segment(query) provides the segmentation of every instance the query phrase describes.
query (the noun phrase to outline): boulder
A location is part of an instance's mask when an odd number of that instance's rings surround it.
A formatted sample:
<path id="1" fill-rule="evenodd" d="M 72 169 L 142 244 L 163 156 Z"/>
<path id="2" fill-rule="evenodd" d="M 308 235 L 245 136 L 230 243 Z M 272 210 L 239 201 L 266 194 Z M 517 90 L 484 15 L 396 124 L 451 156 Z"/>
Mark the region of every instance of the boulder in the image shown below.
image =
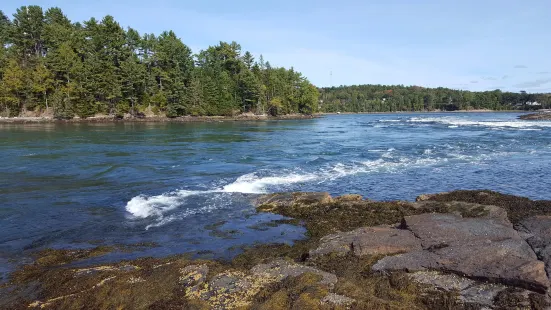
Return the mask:
<path id="1" fill-rule="evenodd" d="M 460 215 L 454 214 L 429 214 L 424 214 L 409 216 L 405 217 L 402 224 L 403 228 L 407 228 L 417 237 L 421 239 L 423 248 L 428 249 L 436 247 L 443 247 L 458 244 L 462 244 L 480 240 L 485 240 L 496 241 L 508 239 L 521 239 L 508 220 L 488 218 L 464 218 Z"/>
<path id="2" fill-rule="evenodd" d="M 310 251 L 310 256 L 314 257 L 331 253 L 345 254 L 351 251 L 357 256 L 372 255 L 387 255 L 408 252 L 421 249 L 421 244 L 419 239 L 415 237 L 411 231 L 398 229 L 392 226 L 377 226 L 375 227 L 364 227 L 352 231 L 333 234 L 322 238 L 318 248 Z"/>
<path id="3" fill-rule="evenodd" d="M 264 195 L 260 197 L 256 200 L 256 205 L 264 211 L 268 211 L 280 208 L 288 208 L 300 206 L 308 206 L 318 204 L 328 203 L 332 201 L 331 196 L 326 192 L 297 192 L 295 193 L 277 193 Z"/>

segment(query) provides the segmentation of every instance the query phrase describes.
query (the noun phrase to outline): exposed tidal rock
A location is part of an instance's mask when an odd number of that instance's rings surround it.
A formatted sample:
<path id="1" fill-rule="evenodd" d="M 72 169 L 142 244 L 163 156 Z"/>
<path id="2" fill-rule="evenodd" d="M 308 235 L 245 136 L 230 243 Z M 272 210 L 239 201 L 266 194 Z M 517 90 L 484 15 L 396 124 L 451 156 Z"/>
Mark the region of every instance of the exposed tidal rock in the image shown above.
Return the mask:
<path id="1" fill-rule="evenodd" d="M 447 247 L 448 246 L 469 243 L 481 240 L 496 241 L 508 239 L 522 240 L 518 234 L 513 228 L 511 223 L 506 219 L 478 218 L 464 218 L 460 215 L 454 214 L 441 214 L 435 213 L 431 214 L 427 213 L 418 215 L 408 216 L 404 218 L 402 225 L 409 230 L 420 239 L 424 249 Z"/>
<path id="2" fill-rule="evenodd" d="M 276 193 L 272 194 L 264 195 L 258 198 L 256 202 L 257 206 L 261 207 L 265 211 L 269 211 L 273 209 L 280 208 L 289 208 L 295 206 L 308 206 L 316 204 L 324 203 L 328 203 L 332 201 L 332 197 L 328 193 L 324 192 L 299 192 L 295 193 Z"/>
<path id="3" fill-rule="evenodd" d="M 543 262 L 539 261 L 531 248 L 512 227 L 508 221 L 483 218 L 464 218 L 455 214 L 422 214 L 404 218 L 403 226 L 410 230 L 420 240 L 424 250 L 412 252 L 400 255 L 385 257 L 373 266 L 373 270 L 379 271 L 388 270 L 406 270 L 410 271 L 439 270 L 456 273 L 471 278 L 520 287 L 543 293 L 547 290 L 549 283 Z"/>
<path id="4" fill-rule="evenodd" d="M 332 234 L 322 238 L 318 248 L 310 251 L 310 256 L 314 257 L 331 253 L 341 254 L 345 254 L 352 251 L 356 256 L 371 255 L 387 255 L 408 252 L 421 249 L 421 242 L 411 231 L 399 229 L 392 226 L 378 226 L 374 227 L 364 227 L 348 232 Z"/>
<path id="5" fill-rule="evenodd" d="M 207 266 L 188 266 L 181 271 L 182 275 L 180 282 L 186 286 L 186 296 L 191 299 L 199 299 L 208 303 L 211 308 L 216 309 L 231 309 L 250 306 L 255 296 L 263 289 L 269 286 L 283 281 L 288 278 L 294 278 L 306 274 L 311 274 L 319 278 L 318 284 L 331 290 L 337 282 L 337 277 L 333 274 L 325 272 L 315 268 L 299 264 L 282 259 L 277 259 L 268 263 L 255 265 L 249 272 L 237 270 L 227 270 L 216 275 L 208 282 L 205 281 L 209 270 Z"/>
<path id="6" fill-rule="evenodd" d="M 326 304 L 332 306 L 349 306 L 351 305 L 356 301 L 353 299 L 345 296 L 332 293 L 331 293 L 324 297 L 321 301 L 322 304 Z"/>
<path id="7" fill-rule="evenodd" d="M 417 272 L 410 274 L 410 278 L 419 283 L 429 285 L 434 288 L 441 289 L 445 291 L 453 291 L 458 292 L 460 301 L 464 304 L 476 307 L 493 307 L 495 298 L 499 293 L 507 288 L 507 286 L 496 284 L 491 284 L 480 282 L 462 277 L 452 274 L 445 274 L 433 271 L 426 272 Z"/>
<path id="8" fill-rule="evenodd" d="M 440 202 L 438 201 L 419 201 L 411 205 L 418 210 L 423 211 L 423 213 L 451 213 L 468 218 L 485 218 L 503 221 L 506 225 L 511 225 L 509 221 L 507 212 L 502 208 L 491 205 L 484 205 L 459 201 Z"/>
<path id="9" fill-rule="evenodd" d="M 363 199 L 364 198 L 360 195 L 356 194 L 347 194 L 349 195 L 345 195 L 334 198 L 334 201 L 337 202 L 353 202 L 362 201 Z"/>
<path id="10" fill-rule="evenodd" d="M 280 281 L 288 277 L 296 277 L 305 273 L 312 273 L 321 276 L 320 284 L 325 285 L 331 288 L 337 283 L 337 277 L 333 274 L 319 270 L 315 268 L 294 263 L 282 259 L 278 259 L 266 264 L 260 264 L 252 268 L 251 271 L 256 277 L 269 277 L 275 279 L 276 281 Z"/>
<path id="11" fill-rule="evenodd" d="M 535 216 L 523 220 L 519 225 L 519 229 L 525 232 L 528 244 L 530 245 L 537 255 L 539 259 L 545 263 L 546 267 L 546 271 L 549 276 L 551 273 L 551 216 Z"/>

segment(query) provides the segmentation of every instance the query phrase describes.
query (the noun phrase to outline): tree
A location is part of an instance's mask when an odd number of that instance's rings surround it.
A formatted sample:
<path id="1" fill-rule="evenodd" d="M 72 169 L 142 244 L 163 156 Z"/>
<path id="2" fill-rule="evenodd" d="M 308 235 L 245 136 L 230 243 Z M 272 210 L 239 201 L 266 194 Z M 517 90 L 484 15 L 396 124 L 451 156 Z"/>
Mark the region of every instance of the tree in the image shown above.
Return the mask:
<path id="1" fill-rule="evenodd" d="M 14 59 L 10 59 L 3 73 L 2 82 L 0 90 L 0 101 L 4 108 L 4 110 L 8 116 L 17 116 L 21 108 L 22 97 L 22 93 L 24 89 L 24 73 L 19 63 Z"/>

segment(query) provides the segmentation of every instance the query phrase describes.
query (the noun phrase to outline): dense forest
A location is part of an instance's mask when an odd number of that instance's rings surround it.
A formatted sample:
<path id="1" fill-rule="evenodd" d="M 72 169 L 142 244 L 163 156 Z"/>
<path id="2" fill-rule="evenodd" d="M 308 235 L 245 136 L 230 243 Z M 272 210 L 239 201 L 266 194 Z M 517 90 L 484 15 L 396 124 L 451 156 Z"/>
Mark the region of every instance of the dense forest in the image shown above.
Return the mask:
<path id="1" fill-rule="evenodd" d="M 480 92 L 475 92 L 442 88 L 427 88 L 416 86 L 390 85 L 361 85 L 357 86 L 343 86 L 320 89 L 320 110 L 324 112 L 384 112 L 407 111 L 446 111 L 479 109 L 500 110 L 529 110 L 545 108 L 551 108 L 551 94 L 530 94 L 523 91 L 518 93 L 504 92 L 499 90 Z"/>
<path id="2" fill-rule="evenodd" d="M 235 42 L 222 42 L 194 55 L 172 30 L 158 34 L 140 34 L 132 28 L 124 29 L 109 15 L 100 21 L 93 18 L 83 22 L 71 22 L 59 8 L 50 8 L 45 11 L 39 6 L 23 6 L 17 10 L 11 19 L 0 10 L 0 116 L 8 116 L 49 114 L 57 118 L 88 117 L 99 114 L 116 116 L 154 114 L 172 117 L 187 115 L 233 115 L 246 112 L 276 114 L 299 113 L 315 113 L 318 106 L 318 89 L 299 73 L 292 69 L 272 67 L 262 56 L 256 61 L 249 51 L 242 53 L 241 46 Z"/>

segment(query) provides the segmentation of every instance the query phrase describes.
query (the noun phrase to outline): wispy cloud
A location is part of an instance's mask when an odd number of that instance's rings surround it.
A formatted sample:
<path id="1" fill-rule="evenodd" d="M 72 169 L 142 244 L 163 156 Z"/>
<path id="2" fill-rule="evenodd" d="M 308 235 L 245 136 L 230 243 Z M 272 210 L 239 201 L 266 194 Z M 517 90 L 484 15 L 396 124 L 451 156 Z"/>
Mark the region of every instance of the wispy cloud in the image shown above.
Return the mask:
<path id="1" fill-rule="evenodd" d="M 540 71 L 542 72 L 537 72 L 537 74 L 544 75 L 551 74 L 551 72 L 547 71 Z"/>
<path id="2" fill-rule="evenodd" d="M 473 80 L 469 82 L 472 84 L 477 84 L 480 82 L 476 80 Z"/>
<path id="3" fill-rule="evenodd" d="M 495 77 L 481 77 L 482 80 L 493 81 L 497 80 L 497 78 Z"/>
<path id="4" fill-rule="evenodd" d="M 529 68 L 525 65 L 515 65 L 514 68 L 517 69 L 524 69 Z"/>
<path id="5" fill-rule="evenodd" d="M 509 78 L 511 76 L 507 75 L 503 75 L 501 79 L 504 80 Z"/>

